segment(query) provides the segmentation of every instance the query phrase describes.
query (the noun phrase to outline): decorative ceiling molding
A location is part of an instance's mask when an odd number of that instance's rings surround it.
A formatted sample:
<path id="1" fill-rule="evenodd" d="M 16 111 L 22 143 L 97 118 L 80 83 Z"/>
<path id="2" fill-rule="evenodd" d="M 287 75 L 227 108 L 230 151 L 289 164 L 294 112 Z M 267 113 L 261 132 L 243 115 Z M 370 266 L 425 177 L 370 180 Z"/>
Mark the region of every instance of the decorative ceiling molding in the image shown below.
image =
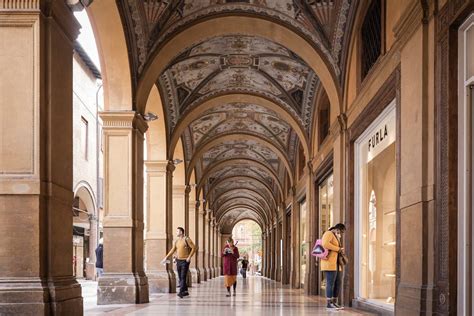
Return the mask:
<path id="1" fill-rule="evenodd" d="M 186 48 L 177 56 L 156 80 L 164 108 L 167 141 L 175 143 L 180 137 L 183 144 L 187 184 L 193 170 L 199 185 L 199 192 L 211 197 L 210 205 L 234 205 L 232 195 L 225 190 L 241 190 L 250 199 L 272 202 L 267 208 L 277 208 L 272 203 L 283 197 L 283 184 L 288 173 L 292 183 L 300 139 L 305 147 L 305 153 L 309 159 L 308 145 L 316 110 L 315 99 L 318 89 L 323 89 L 317 74 L 297 55 L 279 43 L 262 38 L 243 34 L 230 34 L 212 38 L 207 38 Z M 124 26 L 129 49 L 132 72 L 132 82 L 135 87 L 145 66 L 163 45 L 188 27 L 212 18 L 232 16 L 244 16 L 272 22 L 288 29 L 302 37 L 316 49 L 340 81 L 342 66 L 347 58 L 345 54 L 351 27 L 351 15 L 356 5 L 353 0 L 280 0 L 276 1 L 254 0 L 172 0 L 126 0 L 117 2 Z M 183 125 L 182 119 L 207 101 L 226 95 L 256 95 L 276 105 L 278 114 L 270 109 L 254 104 L 240 104 L 236 101 L 218 105 L 203 112 L 194 114 L 193 120 Z M 270 214 L 257 214 L 249 208 L 234 209 L 225 216 L 227 222 L 235 224 L 238 218 L 253 218 L 261 224 L 268 224 Z M 235 183 L 225 180 L 239 176 L 248 178 Z M 205 145 L 217 140 L 223 140 L 204 150 Z M 240 139 L 227 139 L 227 135 L 240 135 Z M 179 131 L 180 135 L 176 136 L 175 130 L 179 121 Z M 251 195 L 248 191 L 261 192 L 258 196 Z"/>

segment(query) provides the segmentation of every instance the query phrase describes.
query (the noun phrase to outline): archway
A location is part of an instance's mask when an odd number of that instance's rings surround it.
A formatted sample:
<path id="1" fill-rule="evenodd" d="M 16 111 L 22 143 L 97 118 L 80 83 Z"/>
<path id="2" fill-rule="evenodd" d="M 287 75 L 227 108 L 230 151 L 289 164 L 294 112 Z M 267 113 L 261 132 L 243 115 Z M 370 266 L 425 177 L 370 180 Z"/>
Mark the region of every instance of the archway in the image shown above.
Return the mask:
<path id="1" fill-rule="evenodd" d="M 248 273 L 250 276 L 261 275 L 262 257 L 263 252 L 262 237 L 262 229 L 259 224 L 252 219 L 243 218 L 234 224 L 232 231 L 232 236 L 238 247 L 241 258 L 246 258 L 249 262 L 248 269 Z"/>
<path id="2" fill-rule="evenodd" d="M 94 280 L 96 275 L 95 266 L 96 257 L 95 256 L 95 250 L 98 244 L 99 230 L 95 199 L 92 192 L 91 186 L 85 182 L 80 182 L 75 190 L 73 206 L 73 275 L 79 279 L 83 279 Z"/>

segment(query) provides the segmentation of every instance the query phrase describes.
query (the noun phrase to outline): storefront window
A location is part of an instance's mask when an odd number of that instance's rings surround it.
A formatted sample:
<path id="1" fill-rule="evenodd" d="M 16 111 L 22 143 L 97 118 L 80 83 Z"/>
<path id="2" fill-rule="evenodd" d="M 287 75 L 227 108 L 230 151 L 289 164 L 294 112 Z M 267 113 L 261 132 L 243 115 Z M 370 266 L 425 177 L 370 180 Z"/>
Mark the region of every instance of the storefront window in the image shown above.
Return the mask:
<path id="1" fill-rule="evenodd" d="M 332 174 L 324 180 L 319 186 L 319 235 L 317 236 L 322 236 L 333 224 L 334 226 L 333 219 L 333 176 Z M 324 292 L 326 287 L 326 281 L 324 278 L 324 273 L 320 272 L 320 284 L 321 292 Z"/>
<path id="2" fill-rule="evenodd" d="M 458 39 L 458 49 L 459 53 L 458 64 L 458 89 L 458 176 L 459 180 L 458 193 L 458 212 L 457 216 L 458 220 L 458 266 L 457 271 L 458 275 L 457 294 L 457 314 L 462 315 L 473 315 L 474 287 L 474 275 L 473 271 L 474 253 L 471 246 L 474 240 L 473 234 L 474 220 L 473 212 L 474 180 L 473 168 L 474 164 L 474 88 L 474 14 L 471 14 L 459 28 Z"/>
<path id="3" fill-rule="evenodd" d="M 307 214 L 306 201 L 303 201 L 300 205 L 300 252 L 301 258 L 300 262 L 301 266 L 300 275 L 300 281 L 302 288 L 304 284 L 307 267 L 307 263 L 308 257 L 307 259 L 308 249 L 308 243 L 306 239 L 307 233 Z"/>
<path id="4" fill-rule="evenodd" d="M 356 225 L 357 255 L 358 297 L 362 299 L 366 299 L 376 303 L 393 306 L 395 301 L 396 261 L 396 156 L 395 151 L 396 127 L 395 100 L 391 105 L 381 114 L 356 142 Z"/>

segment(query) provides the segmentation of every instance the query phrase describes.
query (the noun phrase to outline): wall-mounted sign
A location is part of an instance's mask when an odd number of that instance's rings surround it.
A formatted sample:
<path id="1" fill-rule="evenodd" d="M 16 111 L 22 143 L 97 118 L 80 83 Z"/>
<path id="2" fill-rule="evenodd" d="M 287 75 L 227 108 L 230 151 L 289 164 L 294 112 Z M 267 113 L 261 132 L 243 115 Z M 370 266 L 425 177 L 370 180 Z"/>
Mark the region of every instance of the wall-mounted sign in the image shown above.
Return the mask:
<path id="1" fill-rule="evenodd" d="M 362 143 L 367 153 L 367 158 L 366 162 L 369 162 L 380 153 L 396 140 L 396 115 L 395 108 L 393 108 L 379 121 L 369 128 L 369 132 L 366 136 Z"/>

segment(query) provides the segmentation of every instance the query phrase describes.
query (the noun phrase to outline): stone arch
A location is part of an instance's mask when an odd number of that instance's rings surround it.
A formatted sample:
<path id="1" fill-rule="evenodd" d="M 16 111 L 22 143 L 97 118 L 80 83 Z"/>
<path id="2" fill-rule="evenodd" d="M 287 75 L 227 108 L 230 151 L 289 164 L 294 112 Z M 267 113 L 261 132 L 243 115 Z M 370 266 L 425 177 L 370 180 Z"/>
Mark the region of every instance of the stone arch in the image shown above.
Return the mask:
<path id="1" fill-rule="evenodd" d="M 266 165 L 261 162 L 254 160 L 246 158 L 241 158 L 237 159 L 232 159 L 221 161 L 206 170 L 201 177 L 197 187 L 197 194 L 200 194 L 202 187 L 206 181 L 212 173 L 228 166 L 236 165 L 237 164 L 242 163 L 246 164 L 250 166 L 257 166 L 263 168 L 270 175 L 277 185 L 280 195 L 283 196 L 283 187 L 276 173 L 272 170 Z"/>
<path id="2" fill-rule="evenodd" d="M 219 223 L 223 217 L 229 212 L 235 209 L 248 209 L 254 211 L 262 220 L 262 224 L 269 222 L 270 220 L 267 214 L 254 206 L 251 204 L 243 203 L 239 203 L 241 204 L 233 205 L 231 206 L 221 213 L 215 212 L 216 218 L 216 219 Z"/>
<path id="3" fill-rule="evenodd" d="M 283 162 L 287 171 L 291 178 L 293 178 L 293 171 L 291 165 L 287 156 L 285 152 L 276 145 L 269 141 L 259 136 L 255 135 L 251 133 L 231 133 L 220 135 L 207 141 L 203 144 L 197 148 L 187 168 L 187 184 L 189 181 L 189 176 L 194 168 L 198 159 L 208 150 L 212 148 L 212 147 L 225 141 L 236 140 L 253 140 L 263 144 L 273 151 Z"/>
<path id="4" fill-rule="evenodd" d="M 163 113 L 163 109 L 159 92 L 157 87 L 155 85 L 150 92 L 149 97 L 147 101 L 147 107 L 148 111 L 152 112 L 158 116 L 158 119 L 154 121 L 148 122 L 148 129 L 146 135 L 147 156 L 146 159 L 151 160 L 166 160 L 167 137 L 166 128 L 166 122 Z"/>
<path id="5" fill-rule="evenodd" d="M 271 195 L 276 202 L 276 197 L 271 188 L 264 182 L 262 180 L 255 177 L 247 176 L 228 176 L 230 177 L 225 177 L 216 181 L 210 185 L 209 190 L 209 192 L 212 192 L 215 187 L 228 181 L 249 180 L 256 182 L 262 185 L 265 189 L 265 191 Z"/>
<path id="6" fill-rule="evenodd" d="M 272 209 L 272 205 L 270 205 L 269 201 L 256 191 L 252 189 L 246 188 L 233 188 L 223 192 L 218 196 L 216 196 L 212 204 L 210 206 L 212 210 L 214 206 L 217 201 L 220 198 L 224 195 L 229 193 L 235 191 L 243 193 L 247 193 L 250 195 L 255 196 L 255 195 L 261 198 L 265 201 L 266 205 L 269 209 Z M 274 204 L 275 204 L 275 200 L 273 199 Z"/>
<path id="7" fill-rule="evenodd" d="M 143 111 L 148 94 L 152 86 L 168 64 L 185 49 L 205 39 L 224 35 L 241 34 L 261 37 L 279 43 L 285 43 L 287 48 L 302 58 L 311 69 L 317 74 L 328 94 L 331 105 L 331 121 L 335 121 L 340 112 L 341 99 L 339 86 L 337 82 L 337 77 L 329 63 L 322 55 L 318 47 L 294 31 L 284 26 L 261 17 L 249 16 L 219 16 L 195 23 L 183 29 L 172 38 L 156 49 L 145 67 L 138 83 L 136 97 L 137 107 Z"/>
<path id="8" fill-rule="evenodd" d="M 92 187 L 88 182 L 84 181 L 80 181 L 76 186 L 74 189 L 74 195 L 75 199 L 76 197 L 80 199 L 84 203 L 89 214 L 93 215 L 97 215 L 96 200 Z"/>
<path id="9" fill-rule="evenodd" d="M 173 131 L 171 138 L 169 149 L 169 159 L 173 159 L 174 150 L 179 139 L 184 131 L 192 122 L 200 117 L 203 113 L 212 108 L 221 104 L 237 102 L 242 103 L 255 104 L 266 108 L 275 112 L 286 122 L 291 126 L 298 136 L 304 148 L 306 158 L 309 159 L 309 143 L 307 135 L 302 125 L 295 116 L 286 109 L 264 96 L 238 93 L 230 93 L 232 94 L 219 95 L 203 101 L 196 104 L 185 112 L 181 117 Z"/>
<path id="10" fill-rule="evenodd" d="M 107 0 L 101 1 L 95 1 L 86 9 L 93 29 L 97 45 L 101 67 L 101 72 L 103 80 L 104 98 L 105 110 L 133 110 L 132 78 L 127 45 L 121 18 L 115 1 Z M 147 104 L 147 100 L 152 87 L 149 86 L 145 97 L 143 100 L 143 105 Z"/>
<path id="11" fill-rule="evenodd" d="M 240 195 L 242 196 L 236 196 L 235 199 L 251 201 L 256 208 L 260 210 L 271 218 L 273 218 L 271 211 L 271 209 L 267 206 L 269 205 L 262 205 L 261 203 L 254 200 L 250 197 L 245 195 Z M 234 202 L 234 200 L 228 200 L 222 204 L 215 210 L 216 214 L 220 213 L 221 210 L 229 205 L 229 204 Z"/>
<path id="12" fill-rule="evenodd" d="M 219 224 L 221 231 L 222 229 L 224 234 L 225 233 L 231 234 L 232 231 L 236 224 L 244 220 L 251 220 L 257 223 L 257 224 L 261 229 L 263 233 L 263 227 L 265 227 L 265 223 L 257 214 L 256 218 L 251 218 L 250 216 L 246 216 L 241 218 L 235 218 L 231 226 L 227 226 L 221 221 L 224 221 L 227 214 L 232 211 L 232 210 L 242 208 L 240 209 L 244 209 L 247 207 L 243 206 L 245 207 L 239 207 L 231 208 L 228 212 L 224 214 L 218 223 L 218 226 Z M 225 228 L 230 228 L 230 230 L 229 230 Z"/>

